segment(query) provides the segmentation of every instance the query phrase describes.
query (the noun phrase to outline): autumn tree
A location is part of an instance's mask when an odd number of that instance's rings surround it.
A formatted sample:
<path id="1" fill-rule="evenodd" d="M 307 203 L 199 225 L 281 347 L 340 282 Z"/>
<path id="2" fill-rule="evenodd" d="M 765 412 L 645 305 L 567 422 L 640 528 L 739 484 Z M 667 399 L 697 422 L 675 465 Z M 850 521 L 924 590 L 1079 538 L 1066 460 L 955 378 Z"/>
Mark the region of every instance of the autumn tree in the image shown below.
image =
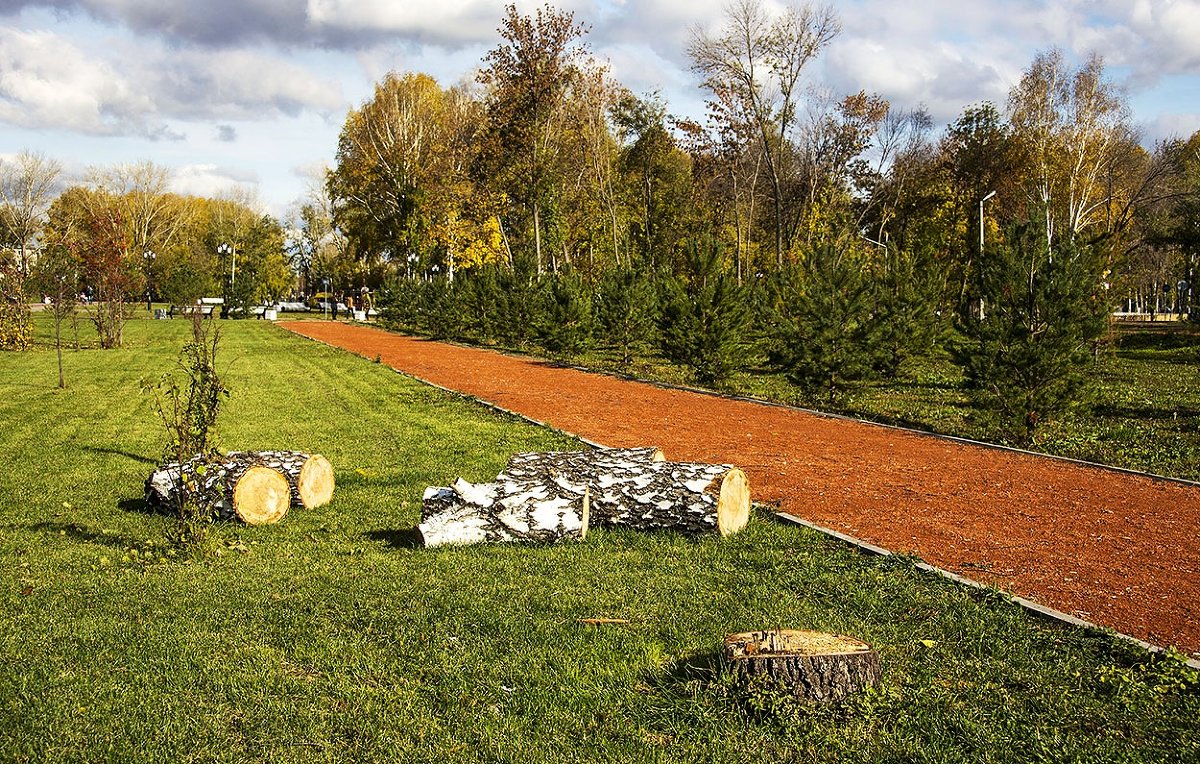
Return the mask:
<path id="1" fill-rule="evenodd" d="M 618 159 L 629 217 L 631 242 L 638 250 L 650 272 L 675 265 L 671 260 L 678 242 L 686 237 L 689 224 L 695 222 L 696 214 L 691 208 L 692 184 L 691 158 L 680 148 L 668 125 L 665 105 L 657 98 L 638 98 L 628 94 L 614 109 L 613 118 L 623 142 Z"/>
<path id="2" fill-rule="evenodd" d="M 1016 135 L 993 104 L 986 103 L 968 107 L 946 130 L 939 145 L 940 161 L 945 175 L 951 211 L 945 225 L 953 236 L 947 248 L 951 256 L 945 266 L 955 292 L 954 302 L 960 311 L 967 311 L 967 292 L 975 276 L 979 258 L 979 232 L 986 222 L 995 230 L 995 220 L 1017 220 L 1027 218 L 1029 209 L 1024 191 L 1029 172 L 1029 157 L 1025 145 Z M 991 195 L 985 207 L 981 206 L 982 199 Z M 984 221 L 979 217 L 982 209 L 985 216 Z"/>
<path id="3" fill-rule="evenodd" d="M 55 187 L 62 170 L 61 164 L 39 153 L 21 152 L 11 159 L 0 158 L 0 232 L 5 236 L 0 245 L 11 247 L 18 253 L 17 268 L 22 275 L 28 275 L 31 263 L 30 248 L 40 231 L 54 196 Z"/>
<path id="4" fill-rule="evenodd" d="M 557 201 L 554 193 L 561 173 L 568 94 L 580 75 L 580 64 L 587 51 L 581 38 L 586 31 L 570 12 L 561 12 L 546 4 L 532 16 L 523 16 L 512 3 L 506 7 L 499 31 L 503 41 L 487 53 L 477 80 L 486 88 L 487 133 L 482 137 L 481 153 L 476 169 L 478 179 L 503 190 L 530 226 L 536 269 L 540 273 L 544 267 L 543 239 L 546 233 L 543 219 Z"/>
<path id="5" fill-rule="evenodd" d="M 62 329 L 64 321 L 74 318 L 78 306 L 79 276 L 82 264 L 75 251 L 65 241 L 47 241 L 34 269 L 33 280 L 41 294 L 47 297 L 46 309 L 53 316 L 55 344 L 58 369 L 58 388 L 66 388 L 62 348 Z"/>
<path id="6" fill-rule="evenodd" d="M 96 329 L 101 347 L 107 349 L 120 347 L 123 342 L 123 330 L 130 313 L 129 301 L 137 295 L 144 280 L 140 263 L 131 256 L 130 225 L 124 216 L 121 205 L 107 193 L 78 187 L 69 191 L 57 200 L 70 213 L 77 213 L 77 217 L 65 221 L 68 246 L 82 267 L 81 280 L 91 297 L 88 308 L 88 315 Z"/>
<path id="7" fill-rule="evenodd" d="M 31 327 L 29 306 L 25 291 L 26 281 L 16 260 L 3 250 L 0 250 L 0 350 L 23 350 L 29 348 L 31 341 Z"/>
<path id="8" fill-rule="evenodd" d="M 703 75 L 705 87 L 717 97 L 727 99 L 734 108 L 728 112 L 739 119 L 744 115 L 754 127 L 771 189 L 774 214 L 774 246 L 777 264 L 782 265 L 785 251 L 790 244 L 785 229 L 785 210 L 790 195 L 789 180 L 792 169 L 790 154 L 794 143 L 802 101 L 805 69 L 840 32 L 840 22 L 829 7 L 789 6 L 773 18 L 760 0 L 737 0 L 727 7 L 723 28 L 714 36 L 696 29 L 688 48 L 694 70 Z"/>
<path id="9" fill-rule="evenodd" d="M 429 75 L 391 73 L 376 85 L 372 98 L 348 114 L 338 141 L 336 167 L 327 175 L 334 223 L 352 239 L 356 250 L 362 257 L 401 260 L 422 245 L 422 234 L 429 225 L 428 211 L 423 208 L 432 178 L 443 164 L 440 153 L 446 150 L 445 125 L 446 95 Z"/>

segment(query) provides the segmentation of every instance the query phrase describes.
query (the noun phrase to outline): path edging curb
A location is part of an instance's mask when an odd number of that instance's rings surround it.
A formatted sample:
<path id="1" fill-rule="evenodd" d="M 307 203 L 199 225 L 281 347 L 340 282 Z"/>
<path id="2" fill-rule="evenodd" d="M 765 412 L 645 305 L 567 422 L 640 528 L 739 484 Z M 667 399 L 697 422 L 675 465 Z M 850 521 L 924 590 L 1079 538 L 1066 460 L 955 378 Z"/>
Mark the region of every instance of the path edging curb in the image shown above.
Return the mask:
<path id="1" fill-rule="evenodd" d="M 992 588 L 987 585 L 953 572 L 920 561 L 914 565 L 919 569 L 943 577 L 959 585 L 976 590 L 993 590 L 1006 601 L 1038 616 L 1076 627 L 1102 632 L 1131 643 L 1155 655 L 1160 655 L 1166 652 L 1165 648 L 1126 634 L 1074 616 L 1012 593 Z M 852 536 L 830 529 L 789 513 L 771 510 L 775 517 L 782 521 L 804 527 L 852 546 L 865 553 L 881 556 L 894 556 L 893 551 L 874 545 Z M 1188 657 L 1184 660 L 1191 668 L 1200 669 L 1200 659 Z"/>

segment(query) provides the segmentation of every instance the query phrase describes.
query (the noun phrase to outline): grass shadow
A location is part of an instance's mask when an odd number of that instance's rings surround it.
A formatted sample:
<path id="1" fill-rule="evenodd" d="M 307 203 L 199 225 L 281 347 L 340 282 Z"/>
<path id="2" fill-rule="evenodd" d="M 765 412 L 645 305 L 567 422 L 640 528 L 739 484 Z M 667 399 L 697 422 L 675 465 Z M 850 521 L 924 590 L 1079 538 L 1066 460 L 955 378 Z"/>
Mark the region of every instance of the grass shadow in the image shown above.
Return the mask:
<path id="1" fill-rule="evenodd" d="M 129 498 L 123 499 L 117 502 L 117 507 L 120 511 L 142 514 L 156 514 L 146 502 L 144 498 L 140 497 L 136 498 Z"/>
<path id="2" fill-rule="evenodd" d="M 139 463 L 149 464 L 157 466 L 158 463 L 156 459 L 133 453 L 116 449 L 91 446 L 83 446 L 80 450 L 101 454 L 121 456 Z"/>
<path id="3" fill-rule="evenodd" d="M 715 649 L 685 656 L 666 666 L 665 670 L 648 673 L 643 679 L 646 684 L 666 693 L 674 695 L 687 695 L 698 689 L 709 685 L 717 679 L 722 669 L 722 660 L 720 651 Z"/>
<path id="4" fill-rule="evenodd" d="M 415 549 L 424 547 L 423 538 L 417 527 L 398 530 L 391 529 L 385 530 L 370 531 L 363 535 L 373 541 L 381 542 L 394 549 Z"/>
<path id="5" fill-rule="evenodd" d="M 1122 420 L 1134 420 L 1173 421 L 1184 420 L 1200 416 L 1200 410 L 1183 408 L 1166 409 L 1148 406 L 1103 404 L 1093 405 L 1092 414 L 1099 418 L 1108 418 Z"/>
<path id="6" fill-rule="evenodd" d="M 119 549 L 126 549 L 139 543 L 139 539 L 115 534 L 74 523 L 43 522 L 31 526 L 33 530 L 50 535 L 62 535 L 77 541 L 101 545 Z"/>

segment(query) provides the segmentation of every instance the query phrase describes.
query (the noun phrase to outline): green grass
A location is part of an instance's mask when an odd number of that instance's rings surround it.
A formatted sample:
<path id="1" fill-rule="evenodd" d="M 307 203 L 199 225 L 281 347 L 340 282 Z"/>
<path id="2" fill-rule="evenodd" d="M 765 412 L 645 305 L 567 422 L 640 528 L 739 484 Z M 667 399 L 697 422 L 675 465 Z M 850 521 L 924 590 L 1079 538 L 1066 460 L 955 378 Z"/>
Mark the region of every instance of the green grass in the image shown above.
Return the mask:
<path id="1" fill-rule="evenodd" d="M 138 382 L 169 370 L 186 333 L 186 322 L 133 321 L 123 350 L 67 352 L 67 391 L 57 390 L 53 351 L 0 354 L 0 567 L 0 759 L 8 761 L 603 761 L 1185 761 L 1200 758 L 1200 694 L 1194 674 L 1176 661 L 1156 661 L 1110 637 L 1037 621 L 990 593 L 973 594 L 916 569 L 908 559 L 863 557 L 822 536 L 757 514 L 743 533 L 727 539 L 596 531 L 583 543 L 424 550 L 413 532 L 424 486 L 493 476 L 512 451 L 571 446 L 570 440 L 408 380 L 376 364 L 297 338 L 261 322 L 222 323 L 230 398 L 220 429 L 225 448 L 291 447 L 323 452 L 338 470 L 333 504 L 262 529 L 225 525 L 214 531 L 221 556 L 189 561 L 163 557 L 170 520 L 141 512 L 141 484 L 161 447 L 161 433 Z M 779 625 L 856 634 L 881 650 L 884 688 L 833 708 L 809 709 L 767 691 L 739 692 L 721 678 L 715 655 L 724 633 Z M 600 616 L 629 619 L 629 625 L 584 626 L 574 619 Z"/>

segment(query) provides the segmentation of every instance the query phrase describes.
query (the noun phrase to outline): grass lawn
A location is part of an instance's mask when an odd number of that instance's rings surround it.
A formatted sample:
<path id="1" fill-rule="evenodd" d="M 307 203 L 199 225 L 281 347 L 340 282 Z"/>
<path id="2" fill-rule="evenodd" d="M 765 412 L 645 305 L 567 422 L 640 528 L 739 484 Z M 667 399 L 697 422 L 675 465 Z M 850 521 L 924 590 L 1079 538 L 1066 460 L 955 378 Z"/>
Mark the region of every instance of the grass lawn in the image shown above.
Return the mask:
<path id="1" fill-rule="evenodd" d="M 284 447 L 324 452 L 338 472 L 333 504 L 314 511 L 295 510 L 276 527 L 219 526 L 219 556 L 189 560 L 165 556 L 169 520 L 141 511 L 141 485 L 162 446 L 161 431 L 138 384 L 169 369 L 187 333 L 187 322 L 131 321 L 123 350 L 66 353 L 67 390 L 59 390 L 44 317 L 38 317 L 39 349 L 0 357 L 0 569 L 0 759 L 7 761 L 698 761 L 1196 761 L 1200 756 L 1200 688 L 1195 672 L 1173 659 L 1153 661 L 1118 640 L 1035 620 L 994 595 L 970 593 L 916 569 L 908 559 L 863 557 L 820 535 L 757 514 L 744 532 L 728 540 L 595 530 L 585 543 L 423 550 L 414 532 L 424 486 L 493 476 L 513 451 L 570 447 L 572 441 L 408 380 L 379 365 L 300 339 L 261 321 L 223 322 L 223 357 L 232 394 L 222 419 L 221 442 L 228 449 Z M 883 689 L 833 707 L 810 709 L 765 690 L 743 693 L 722 680 L 715 655 L 727 632 L 777 626 L 855 634 L 881 650 Z M 575 619 L 601 616 L 631 620 L 629 625 L 585 626 Z"/>

